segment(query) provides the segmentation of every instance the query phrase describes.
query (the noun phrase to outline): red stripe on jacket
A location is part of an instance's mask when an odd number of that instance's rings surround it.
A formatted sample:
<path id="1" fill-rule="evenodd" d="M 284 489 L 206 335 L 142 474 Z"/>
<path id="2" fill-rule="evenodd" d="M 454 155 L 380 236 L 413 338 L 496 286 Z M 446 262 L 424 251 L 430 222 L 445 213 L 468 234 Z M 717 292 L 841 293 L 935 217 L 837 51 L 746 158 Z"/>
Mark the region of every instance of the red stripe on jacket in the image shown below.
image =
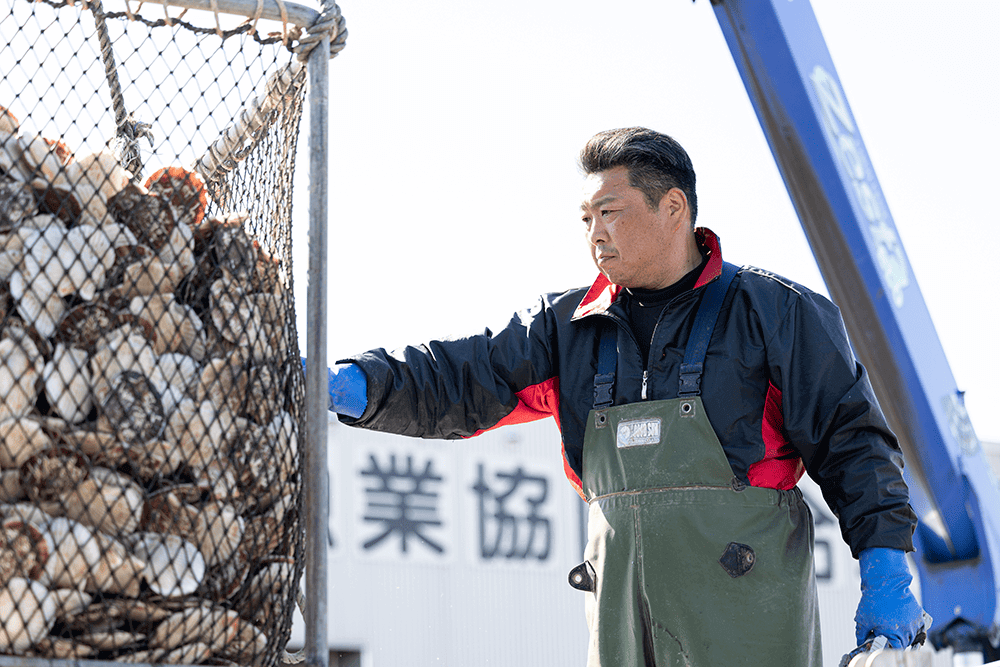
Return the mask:
<path id="1" fill-rule="evenodd" d="M 804 466 L 801 458 L 783 434 L 783 418 L 781 408 L 782 392 L 770 383 L 765 401 L 761 433 L 765 446 L 765 453 L 763 459 L 749 466 L 747 475 L 750 486 L 788 490 L 793 488 L 804 472 Z"/>
<path id="2" fill-rule="evenodd" d="M 527 423 L 551 416 L 555 419 L 557 427 L 559 427 L 559 380 L 557 376 L 541 383 L 527 387 L 515 394 L 519 400 L 514 410 L 503 418 L 491 428 L 478 431 L 473 436 L 507 425 Z M 567 477 L 577 493 L 584 497 L 581 480 L 571 467 L 566 457 L 565 450 L 565 443 L 562 447 L 564 470 Z"/>

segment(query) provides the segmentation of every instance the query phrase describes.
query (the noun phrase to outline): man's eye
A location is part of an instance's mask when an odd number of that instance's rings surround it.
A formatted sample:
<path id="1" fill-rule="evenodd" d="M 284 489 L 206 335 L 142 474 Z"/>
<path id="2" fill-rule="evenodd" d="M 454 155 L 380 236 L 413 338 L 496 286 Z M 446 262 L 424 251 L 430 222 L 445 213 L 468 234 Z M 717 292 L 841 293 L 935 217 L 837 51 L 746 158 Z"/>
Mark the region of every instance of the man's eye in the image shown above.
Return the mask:
<path id="1" fill-rule="evenodd" d="M 591 218 L 589 217 L 583 217 L 582 220 L 585 225 L 589 227 L 591 223 Z"/>

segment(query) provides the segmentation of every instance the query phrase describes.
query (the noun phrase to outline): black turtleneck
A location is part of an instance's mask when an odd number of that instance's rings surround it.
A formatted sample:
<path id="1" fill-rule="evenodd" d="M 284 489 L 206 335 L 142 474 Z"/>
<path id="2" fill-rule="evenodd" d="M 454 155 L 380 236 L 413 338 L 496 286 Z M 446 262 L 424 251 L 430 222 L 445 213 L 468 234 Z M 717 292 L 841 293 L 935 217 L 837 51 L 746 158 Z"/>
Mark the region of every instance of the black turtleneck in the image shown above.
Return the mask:
<path id="1" fill-rule="evenodd" d="M 684 292 L 693 289 L 707 262 L 708 257 L 703 257 L 701 263 L 673 284 L 665 288 L 654 290 L 631 288 L 626 289 L 627 301 L 626 306 L 631 325 L 642 353 L 644 367 L 648 362 L 648 355 L 654 329 L 665 306 L 673 299 Z"/>

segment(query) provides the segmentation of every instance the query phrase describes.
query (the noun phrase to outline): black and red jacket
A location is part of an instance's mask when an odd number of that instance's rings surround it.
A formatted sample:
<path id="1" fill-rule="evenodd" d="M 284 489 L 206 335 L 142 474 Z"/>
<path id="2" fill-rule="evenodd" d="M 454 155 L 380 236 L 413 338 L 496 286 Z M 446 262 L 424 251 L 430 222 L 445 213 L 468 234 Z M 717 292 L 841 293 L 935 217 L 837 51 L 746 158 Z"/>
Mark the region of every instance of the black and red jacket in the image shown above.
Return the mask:
<path id="1" fill-rule="evenodd" d="M 916 520 L 901 473 L 902 455 L 877 402 L 865 370 L 852 353 L 839 309 L 826 298 L 775 274 L 744 266 L 729 289 L 704 362 L 701 399 L 736 476 L 751 486 L 791 489 L 805 470 L 818 483 L 854 555 L 871 546 L 911 550 Z M 614 404 L 638 403 L 645 369 L 648 400 L 676 398 L 680 365 L 704 286 L 719 277 L 723 260 L 717 237 L 708 229 L 697 229 L 698 242 L 708 260 L 694 288 L 669 301 L 655 329 L 646 370 L 620 297 L 624 291 L 601 275 L 591 287 L 543 295 L 533 307 L 515 314 L 503 330 L 405 348 L 392 353 L 380 348 L 347 360 L 361 365 L 368 379 L 368 408 L 358 420 L 342 419 L 353 426 L 423 438 L 466 438 L 503 425 L 554 417 L 561 432 L 566 475 L 579 492 L 585 428 L 593 402 L 600 329 L 617 326 L 618 352 Z"/>

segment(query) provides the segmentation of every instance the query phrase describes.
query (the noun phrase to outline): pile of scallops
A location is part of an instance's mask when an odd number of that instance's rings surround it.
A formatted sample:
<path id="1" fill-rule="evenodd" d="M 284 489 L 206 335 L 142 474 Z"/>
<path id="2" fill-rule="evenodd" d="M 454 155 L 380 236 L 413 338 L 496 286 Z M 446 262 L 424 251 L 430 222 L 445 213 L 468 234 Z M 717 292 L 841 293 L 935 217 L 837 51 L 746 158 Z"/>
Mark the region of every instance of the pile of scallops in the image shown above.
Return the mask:
<path id="1" fill-rule="evenodd" d="M 34 657 L 144 662 L 265 665 L 281 652 L 272 646 L 287 635 L 296 587 L 300 481 L 293 385 L 298 369 L 287 269 L 269 255 L 249 230 L 247 214 L 208 215 L 209 201 L 200 176 L 179 166 L 160 169 L 141 184 L 107 151 L 75 156 L 64 144 L 25 131 L 11 113 L 0 106 L 0 653 Z"/>

